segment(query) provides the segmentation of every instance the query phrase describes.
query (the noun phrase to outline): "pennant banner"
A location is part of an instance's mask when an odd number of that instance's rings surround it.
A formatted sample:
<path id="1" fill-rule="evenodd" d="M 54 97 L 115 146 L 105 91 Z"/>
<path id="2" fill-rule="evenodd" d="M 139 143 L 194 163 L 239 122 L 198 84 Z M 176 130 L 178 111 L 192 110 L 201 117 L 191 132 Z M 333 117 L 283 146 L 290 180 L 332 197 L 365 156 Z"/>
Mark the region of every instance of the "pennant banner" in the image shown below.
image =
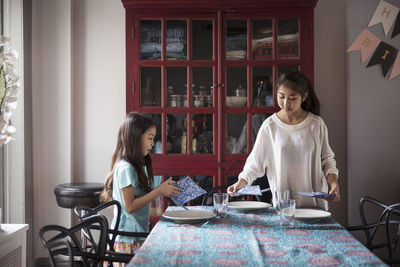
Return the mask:
<path id="1" fill-rule="evenodd" d="M 363 65 L 367 59 L 375 50 L 378 46 L 381 41 L 381 40 L 369 31 L 365 29 L 364 29 L 349 48 L 348 47 L 347 52 L 361 50 L 361 59 Z"/>
<path id="2" fill-rule="evenodd" d="M 386 77 L 387 73 L 394 62 L 396 58 L 398 51 L 396 48 L 384 42 L 381 42 L 373 55 L 367 66 L 368 67 L 373 66 L 379 64 L 381 65 L 384 77 Z"/>
<path id="3" fill-rule="evenodd" d="M 379 23 L 382 23 L 384 30 L 386 36 L 387 36 L 389 31 L 397 16 L 399 12 L 399 8 L 396 7 L 382 0 L 379 4 L 368 26 L 369 27 L 375 25 Z"/>
<path id="4" fill-rule="evenodd" d="M 393 29 L 391 38 L 393 38 L 399 34 L 400 32 L 400 12 L 399 12 L 396 19 L 395 24 Z"/>
<path id="5" fill-rule="evenodd" d="M 399 75 L 400 75 L 400 53 L 398 53 L 392 69 L 392 70 L 389 80 L 390 80 Z"/>

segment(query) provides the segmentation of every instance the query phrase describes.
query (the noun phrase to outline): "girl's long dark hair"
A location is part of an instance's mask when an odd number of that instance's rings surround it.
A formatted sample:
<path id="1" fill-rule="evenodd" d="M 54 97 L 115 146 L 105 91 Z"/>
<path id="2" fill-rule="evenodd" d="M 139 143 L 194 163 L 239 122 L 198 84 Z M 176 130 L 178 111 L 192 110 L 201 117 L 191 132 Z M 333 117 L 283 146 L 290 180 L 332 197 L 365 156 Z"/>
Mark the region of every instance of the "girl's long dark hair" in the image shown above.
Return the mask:
<path id="1" fill-rule="evenodd" d="M 113 180 L 114 170 L 117 163 L 122 159 L 130 163 L 135 169 L 138 176 L 140 187 L 146 192 L 150 192 L 153 184 L 153 179 L 152 163 L 150 154 L 143 157 L 140 144 L 142 135 L 151 127 L 155 127 L 155 123 L 150 119 L 139 113 L 131 112 L 126 115 L 125 119 L 119 129 L 116 146 L 112 155 L 112 160 L 110 170 L 106 177 L 103 190 L 100 197 L 102 202 L 106 202 L 112 200 Z M 145 165 L 147 169 L 147 176 L 144 170 Z"/>
<path id="2" fill-rule="evenodd" d="M 284 73 L 279 77 L 276 88 L 278 89 L 282 85 L 299 93 L 303 99 L 306 95 L 306 97 L 304 101 L 301 106 L 305 111 L 311 112 L 317 115 L 320 115 L 320 103 L 316 94 L 312 86 L 310 81 L 302 72 L 298 71 L 294 71 L 292 72 L 288 72 Z"/>

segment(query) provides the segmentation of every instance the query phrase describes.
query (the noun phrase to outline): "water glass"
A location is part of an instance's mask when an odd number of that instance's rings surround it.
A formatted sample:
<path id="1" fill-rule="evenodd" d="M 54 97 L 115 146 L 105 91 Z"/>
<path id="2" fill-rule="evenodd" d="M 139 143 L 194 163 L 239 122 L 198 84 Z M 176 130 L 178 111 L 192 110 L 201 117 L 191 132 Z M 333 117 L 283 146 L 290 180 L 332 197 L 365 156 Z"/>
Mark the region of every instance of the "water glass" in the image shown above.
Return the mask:
<path id="1" fill-rule="evenodd" d="M 287 189 L 283 190 L 276 190 L 274 191 L 273 202 L 273 206 L 279 214 L 280 209 L 279 204 L 281 199 L 282 200 L 289 200 L 290 198 L 290 191 Z"/>
<path id="2" fill-rule="evenodd" d="M 280 224 L 283 226 L 294 226 L 295 221 L 295 217 L 296 201 L 293 199 L 289 199 L 287 200 L 280 200 L 279 204 L 280 208 Z"/>
<path id="3" fill-rule="evenodd" d="M 227 208 L 229 196 L 228 193 L 214 193 L 213 195 L 214 211 L 216 214 L 217 218 L 222 218 L 226 217 L 227 213 Z"/>

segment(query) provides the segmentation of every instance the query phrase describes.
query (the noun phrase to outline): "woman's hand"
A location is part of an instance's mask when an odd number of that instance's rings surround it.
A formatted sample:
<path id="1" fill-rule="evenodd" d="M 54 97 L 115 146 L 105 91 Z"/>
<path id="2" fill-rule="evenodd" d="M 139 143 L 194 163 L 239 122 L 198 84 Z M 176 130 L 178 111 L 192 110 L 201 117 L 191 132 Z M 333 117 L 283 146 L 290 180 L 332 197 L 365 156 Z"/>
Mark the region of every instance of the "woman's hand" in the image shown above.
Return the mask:
<path id="1" fill-rule="evenodd" d="M 247 181 L 243 180 L 245 179 L 240 178 L 237 182 L 229 187 L 228 187 L 227 191 L 230 196 L 234 196 L 238 194 L 234 194 L 238 191 L 243 188 L 247 185 Z"/>
<path id="2" fill-rule="evenodd" d="M 166 197 L 169 197 L 177 195 L 181 193 L 182 191 L 182 189 L 177 186 L 175 181 L 174 181 L 171 176 L 169 179 L 164 182 L 158 187 L 159 193 L 160 194 Z"/>
<path id="3" fill-rule="evenodd" d="M 328 174 L 327 180 L 330 187 L 329 195 L 330 194 L 335 194 L 335 197 L 331 197 L 325 199 L 327 200 L 330 201 L 339 201 L 340 199 L 339 184 L 337 176 L 334 174 Z"/>

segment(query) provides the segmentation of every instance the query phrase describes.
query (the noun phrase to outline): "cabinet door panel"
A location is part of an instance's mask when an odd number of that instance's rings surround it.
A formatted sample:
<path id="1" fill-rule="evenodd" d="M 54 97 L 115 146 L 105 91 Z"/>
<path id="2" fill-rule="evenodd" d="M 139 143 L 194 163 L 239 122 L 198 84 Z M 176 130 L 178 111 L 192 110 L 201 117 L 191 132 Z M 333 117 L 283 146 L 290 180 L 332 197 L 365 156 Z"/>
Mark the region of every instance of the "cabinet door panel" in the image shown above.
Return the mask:
<path id="1" fill-rule="evenodd" d="M 273 83 L 272 85 L 273 77 L 273 67 L 253 67 L 252 72 L 252 86 L 253 106 L 258 107 L 266 106 L 269 107 L 274 107 L 273 92 Z"/>
<path id="2" fill-rule="evenodd" d="M 299 57 L 299 34 L 298 19 L 279 19 L 277 22 L 278 26 L 277 49 L 278 59 L 295 59 Z"/>
<path id="3" fill-rule="evenodd" d="M 142 67 L 141 70 L 141 106 L 156 106 L 161 107 L 161 67 Z"/>
<path id="4" fill-rule="evenodd" d="M 187 60 L 187 20 L 168 20 L 166 24 L 166 55 L 168 60 Z"/>
<path id="5" fill-rule="evenodd" d="M 194 85 L 192 92 L 193 101 L 192 103 L 193 107 L 213 107 L 213 91 L 212 87 L 213 83 L 213 67 L 193 67 L 192 72 L 193 70 L 192 78 Z"/>
<path id="6" fill-rule="evenodd" d="M 186 89 L 187 79 L 187 67 L 166 67 L 167 91 L 167 107 L 187 107 L 187 93 Z"/>
<path id="7" fill-rule="evenodd" d="M 192 20 L 192 56 L 193 60 L 214 60 L 213 45 L 213 35 L 214 37 L 213 28 L 213 22 L 210 20 Z"/>
<path id="8" fill-rule="evenodd" d="M 247 20 L 227 20 L 226 37 L 226 60 L 245 60 L 247 57 Z"/>
<path id="9" fill-rule="evenodd" d="M 140 23 L 140 60 L 153 60 L 161 58 L 162 47 L 161 20 L 142 20 Z"/>
<path id="10" fill-rule="evenodd" d="M 252 49 L 253 59 L 260 60 L 273 59 L 273 23 L 271 19 L 259 19 L 253 20 L 252 31 Z"/>
<path id="11" fill-rule="evenodd" d="M 166 149 L 167 153 L 182 154 L 187 154 L 187 126 L 186 128 L 187 122 L 187 118 L 186 114 L 167 114 L 167 120 L 166 124 L 167 132 L 166 136 L 167 138 L 167 145 Z"/>
<path id="12" fill-rule="evenodd" d="M 228 67 L 227 69 L 226 82 L 227 86 L 226 91 L 226 106 L 231 107 L 240 107 L 247 106 L 247 67 Z"/>
<path id="13" fill-rule="evenodd" d="M 192 154 L 213 154 L 213 114 L 193 114 L 192 121 Z"/>
<path id="14" fill-rule="evenodd" d="M 227 114 L 226 119 L 226 134 L 227 132 L 226 141 L 226 153 L 231 154 L 238 154 L 247 152 L 247 114 L 245 113 L 243 114 Z"/>

